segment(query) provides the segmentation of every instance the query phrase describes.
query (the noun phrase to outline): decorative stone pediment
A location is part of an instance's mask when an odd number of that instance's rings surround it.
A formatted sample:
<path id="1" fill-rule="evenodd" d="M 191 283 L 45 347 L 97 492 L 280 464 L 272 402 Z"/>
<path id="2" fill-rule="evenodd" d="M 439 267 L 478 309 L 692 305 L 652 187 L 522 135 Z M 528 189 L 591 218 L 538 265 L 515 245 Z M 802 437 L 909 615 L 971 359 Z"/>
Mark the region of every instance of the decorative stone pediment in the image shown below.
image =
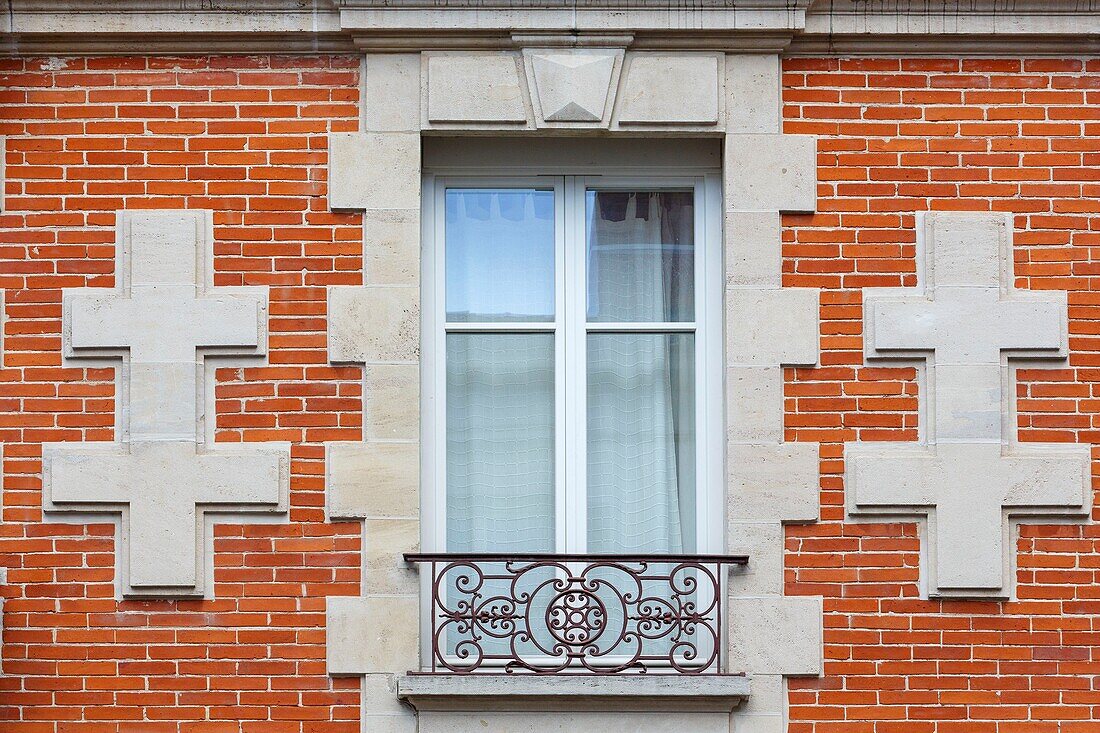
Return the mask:
<path id="1" fill-rule="evenodd" d="M 1090 449 L 1084 446 L 1017 443 L 1015 413 L 1015 364 L 1024 359 L 1058 365 L 1068 356 L 1066 294 L 1054 291 L 1019 291 L 1012 286 L 1011 217 L 995 214 L 941 212 L 918 215 L 918 289 L 869 289 L 865 291 L 865 352 L 868 360 L 902 360 L 924 366 L 921 395 L 923 443 L 865 443 L 848 446 L 846 488 L 849 511 L 853 516 L 896 515 L 926 521 L 926 580 L 931 596 L 1010 597 L 1014 554 L 1011 533 L 1019 517 L 1086 518 L 1091 504 Z"/>
<path id="2" fill-rule="evenodd" d="M 206 594 L 207 515 L 215 513 L 286 513 L 290 453 L 287 445 L 212 447 L 202 416 L 214 412 L 206 387 L 213 368 L 205 362 L 216 356 L 261 355 L 266 351 L 267 292 L 261 287 L 221 288 L 212 287 L 212 213 L 208 211 L 144 211 L 118 213 L 118 264 L 115 289 L 90 288 L 64 291 L 63 332 L 66 360 L 74 364 L 123 362 L 118 371 L 118 443 L 52 444 L 43 445 L 43 509 L 63 519 L 67 513 L 104 513 L 122 517 L 116 554 L 121 590 L 127 596 L 186 596 Z"/>

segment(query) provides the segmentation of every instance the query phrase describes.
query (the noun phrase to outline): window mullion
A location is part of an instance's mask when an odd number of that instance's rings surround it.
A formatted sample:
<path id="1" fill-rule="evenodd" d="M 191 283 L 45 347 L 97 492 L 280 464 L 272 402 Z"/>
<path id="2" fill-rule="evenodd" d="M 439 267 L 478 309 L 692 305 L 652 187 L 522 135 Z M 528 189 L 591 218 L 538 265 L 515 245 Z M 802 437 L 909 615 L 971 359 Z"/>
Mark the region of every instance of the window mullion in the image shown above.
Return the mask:
<path id="1" fill-rule="evenodd" d="M 567 282 L 569 267 L 566 243 L 568 239 L 567 209 L 568 191 L 565 177 L 556 177 L 555 182 L 555 305 L 554 313 L 555 355 L 555 548 L 556 552 L 568 552 L 568 523 L 570 519 L 568 499 L 568 488 L 571 482 L 569 474 L 569 457 L 573 438 L 568 420 L 568 367 L 569 341 L 567 329 L 568 317 L 568 293 Z"/>
<path id="2" fill-rule="evenodd" d="M 586 353 L 584 201 L 584 178 L 569 176 L 566 180 L 565 212 L 566 218 L 564 250 L 566 260 L 565 283 L 565 322 L 564 327 L 567 363 L 565 377 L 567 424 L 569 445 L 567 449 L 568 477 L 566 489 L 567 552 L 586 552 L 586 531 L 587 507 L 585 486 L 586 482 L 586 449 L 587 445 L 586 422 Z"/>

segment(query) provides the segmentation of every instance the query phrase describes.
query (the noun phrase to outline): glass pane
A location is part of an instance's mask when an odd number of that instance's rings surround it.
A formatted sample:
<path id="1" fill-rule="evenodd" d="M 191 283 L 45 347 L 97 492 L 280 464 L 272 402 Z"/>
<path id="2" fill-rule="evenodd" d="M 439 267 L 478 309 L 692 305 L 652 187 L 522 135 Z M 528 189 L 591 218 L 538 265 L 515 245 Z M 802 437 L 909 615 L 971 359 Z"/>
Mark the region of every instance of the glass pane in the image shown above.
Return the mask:
<path id="1" fill-rule="evenodd" d="M 554 334 L 453 334 L 447 334 L 447 550 L 462 552 L 554 551 Z"/>
<path id="2" fill-rule="evenodd" d="M 587 336 L 587 487 L 588 551 L 593 552 L 679 553 L 696 551 L 696 462 L 694 334 L 608 333 Z"/>
<path id="3" fill-rule="evenodd" d="M 587 317 L 591 322 L 678 322 L 694 320 L 694 216 L 693 193 L 689 191 L 588 191 L 586 197 L 587 243 Z"/>
<path id="4" fill-rule="evenodd" d="M 446 251 L 446 307 L 448 320 L 463 322 L 525 321 L 551 321 L 554 314 L 554 265 L 555 261 L 554 192 L 550 190 L 518 189 L 447 189 L 446 194 L 445 245 Z"/>

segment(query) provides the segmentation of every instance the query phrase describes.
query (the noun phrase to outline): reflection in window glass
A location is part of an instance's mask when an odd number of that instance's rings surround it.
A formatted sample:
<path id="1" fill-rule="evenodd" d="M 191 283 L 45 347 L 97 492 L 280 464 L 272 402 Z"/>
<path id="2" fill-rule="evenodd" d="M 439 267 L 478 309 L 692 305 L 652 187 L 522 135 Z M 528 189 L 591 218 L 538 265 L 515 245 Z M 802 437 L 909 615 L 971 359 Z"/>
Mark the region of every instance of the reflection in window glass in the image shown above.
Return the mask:
<path id="1" fill-rule="evenodd" d="M 554 192 L 550 190 L 520 189 L 447 189 L 445 198 L 446 304 L 447 320 L 456 322 L 553 321 L 555 272 Z"/>

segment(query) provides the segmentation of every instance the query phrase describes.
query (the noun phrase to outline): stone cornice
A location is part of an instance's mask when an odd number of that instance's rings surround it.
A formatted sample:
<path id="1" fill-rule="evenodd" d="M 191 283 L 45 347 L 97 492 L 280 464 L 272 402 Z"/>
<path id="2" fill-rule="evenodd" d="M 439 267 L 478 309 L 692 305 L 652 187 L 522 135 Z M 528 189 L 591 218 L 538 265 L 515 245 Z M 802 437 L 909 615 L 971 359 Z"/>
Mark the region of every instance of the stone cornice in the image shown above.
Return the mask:
<path id="1" fill-rule="evenodd" d="M 762 0 L 694 0 L 689 4 L 658 0 L 9 0 L 6 13 L 0 13 L 0 55 L 68 54 L 273 52 L 331 52 L 516 47 L 516 38 L 545 37 L 550 45 L 591 45 L 589 39 L 627 37 L 632 48 L 660 48 L 779 51 L 798 54 L 900 54 L 1090 54 L 1100 51 L 1100 0 Z"/>

